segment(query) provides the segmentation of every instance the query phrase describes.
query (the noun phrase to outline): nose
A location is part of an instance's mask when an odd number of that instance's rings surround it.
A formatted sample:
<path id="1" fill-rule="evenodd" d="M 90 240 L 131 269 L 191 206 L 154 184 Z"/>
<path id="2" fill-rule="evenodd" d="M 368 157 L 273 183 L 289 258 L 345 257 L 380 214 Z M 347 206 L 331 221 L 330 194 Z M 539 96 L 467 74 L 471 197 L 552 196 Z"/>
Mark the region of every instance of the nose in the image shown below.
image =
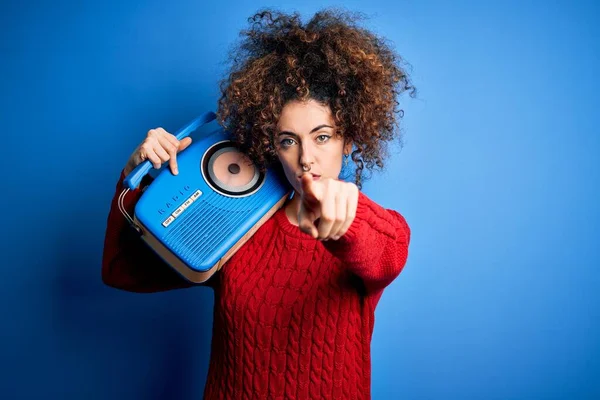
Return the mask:
<path id="1" fill-rule="evenodd" d="M 312 150 L 310 141 L 304 141 L 301 146 L 300 157 L 299 161 L 301 166 L 304 165 L 311 166 L 313 165 L 315 160 L 314 161 L 313 148 Z"/>

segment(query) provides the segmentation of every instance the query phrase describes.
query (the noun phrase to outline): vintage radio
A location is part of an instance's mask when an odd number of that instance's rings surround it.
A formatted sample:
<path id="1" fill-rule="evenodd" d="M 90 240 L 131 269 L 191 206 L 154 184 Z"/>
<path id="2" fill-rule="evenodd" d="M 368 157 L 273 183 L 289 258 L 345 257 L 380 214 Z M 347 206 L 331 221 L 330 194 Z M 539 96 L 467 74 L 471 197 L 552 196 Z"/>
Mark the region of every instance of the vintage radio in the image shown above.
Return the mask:
<path id="1" fill-rule="evenodd" d="M 264 174 L 236 147 L 229 134 L 220 127 L 193 141 L 191 145 L 177 155 L 178 175 L 173 175 L 166 162 L 135 205 L 133 217 L 129 215 L 123 206 L 123 198 L 129 190 L 138 187 L 142 178 L 152 170 L 152 164 L 147 160 L 136 167 L 124 180 L 125 188 L 119 198 L 120 210 L 149 246 L 168 264 L 189 282 L 200 283 L 206 281 L 282 206 L 292 190 L 282 171 L 269 168 Z M 179 141 L 204 125 L 215 119 L 215 113 L 209 112 L 200 116 L 174 134 Z"/>

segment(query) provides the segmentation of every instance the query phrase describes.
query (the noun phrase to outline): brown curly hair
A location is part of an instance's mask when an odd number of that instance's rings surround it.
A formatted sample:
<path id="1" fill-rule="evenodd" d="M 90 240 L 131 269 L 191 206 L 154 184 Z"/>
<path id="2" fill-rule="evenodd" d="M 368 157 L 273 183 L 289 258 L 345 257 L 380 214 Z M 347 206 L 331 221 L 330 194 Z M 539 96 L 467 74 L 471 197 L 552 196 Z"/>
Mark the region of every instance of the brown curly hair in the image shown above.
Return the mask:
<path id="1" fill-rule="evenodd" d="M 364 167 L 370 170 L 375 166 L 383 169 L 383 160 L 387 155 L 386 143 L 400 136 L 396 128 L 404 110 L 398 110 L 397 96 L 407 90 L 413 97 L 415 90 L 405 70 L 399 65 L 404 62 L 382 38 L 356 24 L 362 15 L 336 9 L 326 9 L 318 12 L 304 25 L 297 13 L 287 14 L 264 8 L 249 19 L 250 27 L 240 32 L 241 42 L 230 52 L 228 60 L 231 64 L 229 75 L 220 82 L 221 93 L 217 113 L 219 123 L 232 134 L 233 138 L 262 171 L 277 159 L 274 138 L 277 123 L 283 107 L 288 101 L 313 99 L 330 107 L 337 129 L 336 134 L 353 143 L 352 158 L 356 166 L 355 183 L 361 189 Z"/>

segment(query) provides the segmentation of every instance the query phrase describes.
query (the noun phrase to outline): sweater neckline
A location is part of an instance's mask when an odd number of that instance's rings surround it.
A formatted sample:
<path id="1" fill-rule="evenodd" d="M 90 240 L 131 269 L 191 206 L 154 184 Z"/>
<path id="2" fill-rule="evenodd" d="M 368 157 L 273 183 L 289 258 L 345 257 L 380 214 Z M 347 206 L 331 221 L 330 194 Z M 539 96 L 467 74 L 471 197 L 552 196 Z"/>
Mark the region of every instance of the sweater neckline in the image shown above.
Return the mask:
<path id="1" fill-rule="evenodd" d="M 274 213 L 274 219 L 277 224 L 283 232 L 284 231 L 287 235 L 300 239 L 314 241 L 315 239 L 310 235 L 301 231 L 299 227 L 291 223 L 288 218 L 285 209 L 285 205 Z"/>

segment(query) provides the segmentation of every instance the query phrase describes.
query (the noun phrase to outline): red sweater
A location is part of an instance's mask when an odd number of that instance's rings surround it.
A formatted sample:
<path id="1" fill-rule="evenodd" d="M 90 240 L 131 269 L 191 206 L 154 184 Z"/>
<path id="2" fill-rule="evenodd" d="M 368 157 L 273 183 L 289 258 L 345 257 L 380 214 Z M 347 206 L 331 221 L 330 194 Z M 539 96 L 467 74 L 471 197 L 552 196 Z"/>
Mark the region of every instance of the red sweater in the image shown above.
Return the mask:
<path id="1" fill-rule="evenodd" d="M 203 285 L 214 289 L 215 301 L 210 363 L 204 394 L 206 399 L 369 399 L 371 376 L 370 344 L 374 325 L 374 311 L 385 287 L 397 277 L 406 263 L 410 236 L 410 230 L 404 218 L 395 211 L 381 207 L 360 192 L 355 219 L 346 234 L 337 241 L 319 242 L 290 223 L 283 208 L 277 211 L 225 265 Z M 117 198 L 123 187 L 122 172 L 108 217 L 102 268 L 102 280 L 109 286 L 133 292 L 153 292 L 193 286 L 171 269 L 136 235 L 118 209 Z M 143 191 L 137 189 L 127 194 L 125 205 L 131 216 L 135 204 Z"/>

